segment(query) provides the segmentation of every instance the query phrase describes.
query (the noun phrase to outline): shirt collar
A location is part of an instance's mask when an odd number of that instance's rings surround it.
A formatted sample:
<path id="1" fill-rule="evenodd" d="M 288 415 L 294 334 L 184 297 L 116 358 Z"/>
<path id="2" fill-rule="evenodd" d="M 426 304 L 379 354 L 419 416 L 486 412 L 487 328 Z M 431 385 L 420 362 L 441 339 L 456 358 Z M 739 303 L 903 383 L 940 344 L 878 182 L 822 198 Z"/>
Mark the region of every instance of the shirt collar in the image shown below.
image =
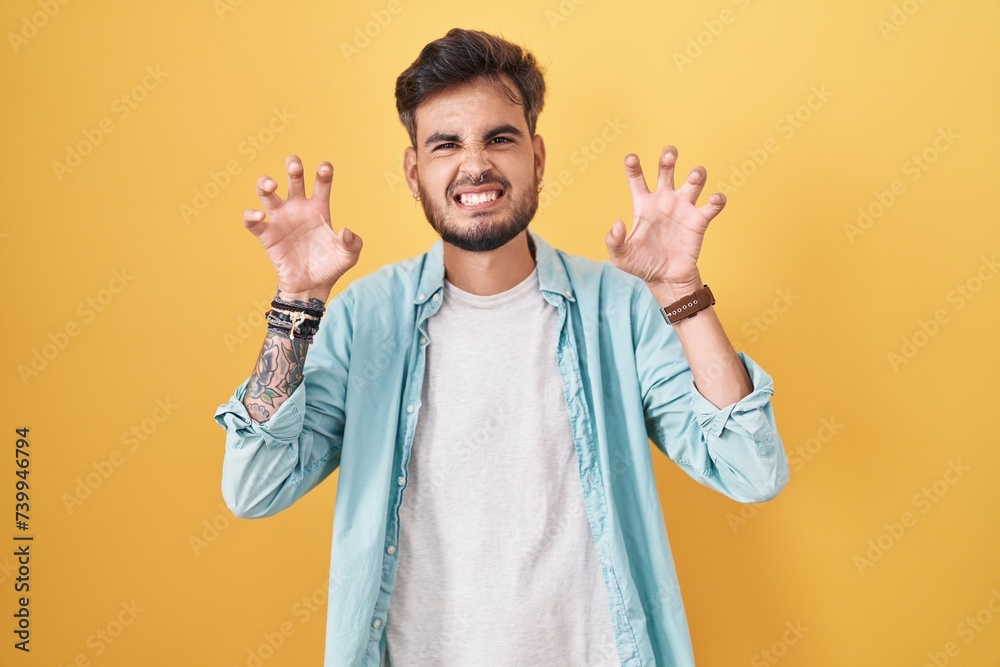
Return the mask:
<path id="1" fill-rule="evenodd" d="M 535 246 L 535 259 L 538 273 L 539 289 L 543 292 L 556 294 L 571 301 L 575 300 L 567 271 L 556 249 L 549 244 L 537 233 L 528 228 L 527 233 Z M 427 252 L 422 266 L 414 304 L 422 304 L 443 288 L 444 274 L 443 251 L 443 241 L 439 238 Z"/>

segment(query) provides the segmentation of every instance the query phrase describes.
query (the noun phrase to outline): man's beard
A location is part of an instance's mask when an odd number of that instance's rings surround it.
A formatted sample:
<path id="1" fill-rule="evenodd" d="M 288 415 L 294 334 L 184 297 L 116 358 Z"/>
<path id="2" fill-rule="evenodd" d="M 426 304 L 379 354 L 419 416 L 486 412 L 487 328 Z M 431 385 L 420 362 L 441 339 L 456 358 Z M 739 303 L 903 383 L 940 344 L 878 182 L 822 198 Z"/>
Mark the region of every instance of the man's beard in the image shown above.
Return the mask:
<path id="1" fill-rule="evenodd" d="M 466 251 L 477 252 L 491 251 L 508 243 L 527 228 L 537 211 L 538 203 L 537 176 L 531 188 L 514 196 L 509 182 L 501 176 L 487 172 L 481 183 L 472 181 L 456 183 L 448 189 L 448 197 L 453 201 L 454 191 L 463 185 L 494 185 L 503 190 L 503 199 L 509 198 L 509 211 L 505 216 L 490 209 L 469 213 L 470 221 L 464 229 L 455 223 L 452 216 L 440 208 L 433 197 L 429 197 L 422 184 L 418 183 L 418 190 L 426 217 L 443 241 Z"/>

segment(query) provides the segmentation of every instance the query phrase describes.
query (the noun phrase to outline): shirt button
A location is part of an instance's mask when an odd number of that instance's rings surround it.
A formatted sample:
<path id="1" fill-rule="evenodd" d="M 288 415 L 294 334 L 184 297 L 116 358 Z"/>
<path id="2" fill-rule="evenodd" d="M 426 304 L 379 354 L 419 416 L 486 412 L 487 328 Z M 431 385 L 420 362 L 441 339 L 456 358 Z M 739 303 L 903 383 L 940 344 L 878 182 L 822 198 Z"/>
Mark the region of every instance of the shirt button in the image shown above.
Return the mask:
<path id="1" fill-rule="evenodd" d="M 399 476 L 397 479 L 398 486 L 399 485 L 403 485 L 405 482 L 405 477 L 403 476 Z"/>
<path id="2" fill-rule="evenodd" d="M 565 296 L 570 297 L 572 296 L 572 294 L 571 290 L 568 290 L 568 289 L 564 291 Z"/>
<path id="3" fill-rule="evenodd" d="M 372 624 L 372 627 L 376 629 L 380 627 L 381 623 L 380 619 L 375 619 Z"/>
<path id="4" fill-rule="evenodd" d="M 426 344 L 427 340 L 426 337 L 421 337 L 420 339 L 420 343 L 422 344 Z"/>
<path id="5" fill-rule="evenodd" d="M 436 302 L 440 300 L 440 295 L 439 293 L 435 293 L 432 297 L 432 300 Z"/>
<path id="6" fill-rule="evenodd" d="M 412 404 L 408 404 L 406 408 L 406 409 L 408 413 L 412 413 L 414 410 L 414 405 Z"/>
<path id="7" fill-rule="evenodd" d="M 386 550 L 389 555 L 390 553 L 390 555 L 395 553 L 396 549 L 394 545 L 389 545 Z"/>
<path id="8" fill-rule="evenodd" d="M 425 297 L 424 293 L 420 293 L 418 296 L 418 300 L 423 300 Z"/>

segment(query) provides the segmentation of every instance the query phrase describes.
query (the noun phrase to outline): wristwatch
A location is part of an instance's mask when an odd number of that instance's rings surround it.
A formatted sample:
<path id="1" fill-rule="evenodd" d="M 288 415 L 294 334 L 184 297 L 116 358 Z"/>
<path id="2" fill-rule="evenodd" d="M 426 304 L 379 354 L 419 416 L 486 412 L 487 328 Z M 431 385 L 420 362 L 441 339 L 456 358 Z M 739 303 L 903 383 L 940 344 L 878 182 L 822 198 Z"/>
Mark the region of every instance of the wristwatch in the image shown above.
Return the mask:
<path id="1" fill-rule="evenodd" d="M 660 309 L 662 315 L 666 322 L 672 326 L 678 321 L 695 315 L 700 311 L 716 303 L 715 299 L 708 285 L 704 283 L 703 287 Z"/>

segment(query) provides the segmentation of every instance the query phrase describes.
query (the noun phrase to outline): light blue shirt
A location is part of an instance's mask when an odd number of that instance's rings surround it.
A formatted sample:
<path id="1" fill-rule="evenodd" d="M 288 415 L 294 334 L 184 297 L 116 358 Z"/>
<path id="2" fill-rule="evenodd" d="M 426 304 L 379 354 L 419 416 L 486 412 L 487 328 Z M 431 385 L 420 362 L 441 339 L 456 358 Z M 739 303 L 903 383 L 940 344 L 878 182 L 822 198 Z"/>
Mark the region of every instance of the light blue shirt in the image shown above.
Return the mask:
<path id="1" fill-rule="evenodd" d="M 789 467 L 770 402 L 773 379 L 744 353 L 738 353 L 754 385 L 750 395 L 719 410 L 698 391 L 680 342 L 644 281 L 603 262 L 556 250 L 532 230 L 540 288 L 545 299 L 559 309 L 560 333 L 556 354 L 576 448 L 585 505 L 602 570 L 621 664 L 631 667 L 676 667 L 694 665 L 691 641 L 652 467 L 649 441 L 697 481 L 742 503 L 772 500 L 787 483 Z M 438 240 L 426 253 L 385 266 L 354 281 L 331 300 L 304 363 L 304 380 L 265 424 L 252 421 L 242 403 L 249 377 L 215 413 L 215 419 L 227 432 L 222 477 L 222 497 L 237 516 L 253 519 L 282 511 L 340 467 L 334 516 L 325 665 L 378 667 L 385 644 L 385 623 L 396 571 L 400 504 L 407 487 L 407 464 L 420 407 L 428 340 L 426 320 L 441 306 L 444 275 L 442 240 Z"/>

